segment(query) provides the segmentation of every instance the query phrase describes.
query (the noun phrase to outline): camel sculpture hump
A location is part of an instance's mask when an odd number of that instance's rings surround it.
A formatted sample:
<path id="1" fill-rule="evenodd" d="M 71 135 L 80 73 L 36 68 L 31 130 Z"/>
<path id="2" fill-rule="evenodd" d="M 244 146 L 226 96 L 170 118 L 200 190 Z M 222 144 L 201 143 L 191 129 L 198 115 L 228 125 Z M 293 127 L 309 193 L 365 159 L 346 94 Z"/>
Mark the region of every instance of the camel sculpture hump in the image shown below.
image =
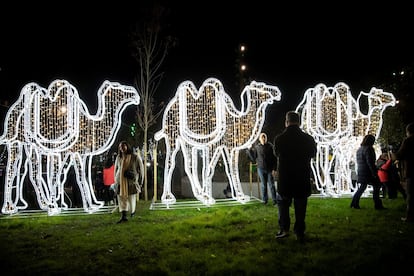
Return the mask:
<path id="1" fill-rule="evenodd" d="M 318 141 L 331 141 L 339 137 L 343 137 L 352 132 L 352 116 L 350 110 L 355 104 L 355 102 L 352 97 L 349 97 L 349 87 L 344 83 L 340 82 L 333 87 L 328 87 L 324 84 L 319 84 L 312 88 L 307 90 L 302 100 L 295 110 L 301 112 L 303 129 L 318 139 Z"/>
<path id="2" fill-rule="evenodd" d="M 202 143 L 211 142 L 214 138 L 223 136 L 225 130 L 224 109 L 221 98 L 222 98 L 224 91 L 222 83 L 219 80 L 212 78 L 205 80 L 199 90 L 196 89 L 194 84 L 190 81 L 183 82 L 178 88 L 177 92 L 179 105 L 180 128 L 180 134 L 187 140 Z M 190 117 L 194 119 L 190 121 L 186 119 Z M 203 124 L 201 127 L 199 123 Z"/>
<path id="3" fill-rule="evenodd" d="M 155 134 L 154 139 L 159 140 L 167 136 L 168 133 L 175 133 L 180 136 L 185 140 L 200 145 L 213 142 L 219 139 L 224 135 L 225 129 L 225 119 L 224 108 L 222 98 L 225 93 L 222 83 L 218 80 L 214 78 L 210 78 L 204 81 L 200 89 L 196 89 L 194 83 L 190 81 L 185 81 L 180 84 L 173 99 L 169 102 L 163 115 L 163 128 Z M 192 121 L 187 119 L 192 117 Z"/>
<path id="4" fill-rule="evenodd" d="M 74 100 L 77 92 L 67 81 L 57 80 L 51 83 L 47 90 L 43 88 L 36 83 L 29 83 L 24 86 L 18 99 L 11 107 L 7 113 L 5 122 L 4 133 L 1 139 L 2 143 L 13 140 L 24 141 L 35 144 L 43 150 L 58 149 L 66 146 L 76 140 L 77 135 L 74 129 L 79 123 L 69 110 L 76 109 L 76 103 Z"/>
<path id="5" fill-rule="evenodd" d="M 75 142 L 77 138 L 77 134 L 76 129 L 80 123 L 75 111 L 79 108 L 76 99 L 79 97 L 76 89 L 70 83 L 65 80 L 54 80 L 49 86 L 47 90 L 38 86 L 32 93 L 32 101 L 30 101 L 30 111 L 25 113 L 25 134 L 29 136 L 25 140 L 33 140 L 37 145 L 47 151 L 62 150 Z"/>

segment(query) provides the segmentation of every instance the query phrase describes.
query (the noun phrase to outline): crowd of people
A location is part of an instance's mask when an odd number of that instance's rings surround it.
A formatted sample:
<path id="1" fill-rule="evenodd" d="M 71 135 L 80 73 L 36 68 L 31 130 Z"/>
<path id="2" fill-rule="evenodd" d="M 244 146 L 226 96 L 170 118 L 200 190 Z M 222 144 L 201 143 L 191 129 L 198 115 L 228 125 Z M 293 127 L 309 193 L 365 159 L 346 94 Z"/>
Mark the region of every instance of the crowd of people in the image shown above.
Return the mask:
<path id="1" fill-rule="evenodd" d="M 273 144 L 268 141 L 268 136 L 264 132 L 260 134 L 258 143 L 246 151 L 252 162 L 256 162 L 258 175 L 260 179 L 262 200 L 265 205 L 271 196 L 274 206 L 278 207 L 278 219 L 279 231 L 275 234 L 275 239 L 281 239 L 289 236 L 291 225 L 290 208 L 293 203 L 294 217 L 293 231 L 299 241 L 305 240 L 307 206 L 311 191 L 311 160 L 316 157 L 317 149 L 315 139 L 300 128 L 300 114 L 294 111 L 288 111 L 285 117 L 285 129 L 275 137 Z M 356 152 L 356 158 L 354 162 L 356 168 L 353 180 L 356 190 L 352 197 L 350 207 L 354 209 L 361 209 L 360 204 L 361 197 L 369 185 L 373 188 L 372 198 L 375 210 L 385 210 L 382 198 L 395 199 L 400 192 L 406 203 L 406 213 L 402 220 L 408 222 L 414 222 L 414 185 L 413 181 L 414 171 L 414 122 L 406 125 L 406 136 L 397 152 L 393 152 L 383 149 L 382 154 L 377 157 L 374 148 L 376 137 L 370 134 L 365 136 Z M 128 221 L 128 212 L 131 218 L 135 215 L 137 196 L 141 191 L 144 167 L 141 159 L 126 141 L 121 141 L 115 161 L 105 166 L 107 176 L 104 184 L 110 186 L 116 196 L 121 217 L 117 223 L 122 223 Z M 401 184 L 400 174 L 405 179 L 405 188 Z"/>
<path id="2" fill-rule="evenodd" d="M 414 123 L 411 123 L 406 126 L 406 137 L 402 142 L 398 151 L 394 153 L 383 149 L 381 154 L 377 159 L 373 146 L 375 142 L 375 137 L 370 134 L 365 136 L 356 154 L 357 174 L 357 181 L 358 189 L 353 195 L 350 208 L 360 209 L 359 201 L 361 196 L 369 184 L 373 187 L 373 195 L 374 209 L 381 210 L 387 209 L 383 206 L 379 191 L 383 190 L 383 198 L 396 199 L 399 191 L 406 202 L 406 214 L 401 220 L 408 222 L 414 222 L 413 178 L 414 164 Z M 401 174 L 405 180 L 405 189 L 401 183 Z"/>
<path id="3" fill-rule="evenodd" d="M 316 156 L 317 150 L 315 139 L 300 129 L 300 115 L 296 112 L 290 111 L 286 113 L 284 132 L 275 137 L 273 144 L 269 143 L 266 133 L 260 134 L 258 143 L 247 151 L 251 160 L 257 163 L 257 171 L 261 182 L 262 200 L 265 205 L 268 201 L 268 189 L 269 187 L 274 204 L 278 206 L 278 218 L 279 230 L 275 237 L 281 239 L 289 236 L 291 224 L 290 208 L 293 203 L 295 221 L 293 227 L 293 231 L 299 241 L 305 241 L 306 219 L 306 214 L 308 199 L 311 194 L 311 160 Z M 356 190 L 352 197 L 350 208 L 361 209 L 360 204 L 361 197 L 369 185 L 373 187 L 372 196 L 375 210 L 385 210 L 383 203 L 383 198 L 395 199 L 400 192 L 406 203 L 406 214 L 401 220 L 408 222 L 414 222 L 414 186 L 413 182 L 414 146 L 414 123 L 409 123 L 406 128 L 406 137 L 402 142 L 401 146 L 397 152 L 391 152 L 385 149 L 378 158 L 374 149 L 376 138 L 370 134 L 365 136 L 356 152 L 356 158 L 353 162 L 355 169 L 353 180 Z M 402 187 L 400 174 L 404 178 L 406 185 Z"/>

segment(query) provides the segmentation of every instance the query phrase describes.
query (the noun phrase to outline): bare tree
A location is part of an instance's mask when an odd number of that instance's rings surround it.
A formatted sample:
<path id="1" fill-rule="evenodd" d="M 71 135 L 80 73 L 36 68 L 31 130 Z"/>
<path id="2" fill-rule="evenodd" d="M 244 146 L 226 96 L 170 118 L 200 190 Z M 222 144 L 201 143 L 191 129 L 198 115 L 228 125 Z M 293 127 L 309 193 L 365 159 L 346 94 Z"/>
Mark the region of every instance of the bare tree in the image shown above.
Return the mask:
<path id="1" fill-rule="evenodd" d="M 164 6 L 156 4 L 145 10 L 140 22 L 136 24 L 131 36 L 133 55 L 139 66 L 137 75 L 133 83 L 137 89 L 140 96 L 140 103 L 137 108 L 136 117 L 139 126 L 143 131 L 143 161 L 146 165 L 148 161 L 148 136 L 149 128 L 156 123 L 157 119 L 162 113 L 163 107 L 155 105 L 154 96 L 161 82 L 164 72 L 161 72 L 161 66 L 165 59 L 170 48 L 175 45 L 175 39 L 171 36 L 164 35 L 165 28 L 162 21 L 168 13 L 168 9 Z M 148 201 L 148 184 L 147 171 L 145 168 L 144 173 L 144 198 Z"/>

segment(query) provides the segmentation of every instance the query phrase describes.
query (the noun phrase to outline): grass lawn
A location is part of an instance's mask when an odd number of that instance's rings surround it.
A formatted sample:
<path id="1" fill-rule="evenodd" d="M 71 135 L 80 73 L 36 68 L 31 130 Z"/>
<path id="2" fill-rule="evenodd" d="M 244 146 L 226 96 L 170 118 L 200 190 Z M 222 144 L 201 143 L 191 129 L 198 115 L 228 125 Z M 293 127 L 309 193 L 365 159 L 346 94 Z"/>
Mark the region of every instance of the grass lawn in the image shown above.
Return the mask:
<path id="1" fill-rule="evenodd" d="M 405 201 L 401 198 L 392 200 L 384 199 L 385 210 L 375 210 L 372 198 L 361 198 L 361 211 L 349 208 L 350 198 L 321 198 L 313 197 L 309 199 L 307 218 L 307 238 L 305 243 L 298 242 L 293 234 L 283 240 L 276 240 L 275 235 L 278 230 L 277 217 L 277 208 L 259 203 L 242 205 L 160 210 L 150 210 L 150 202 L 139 201 L 136 216 L 125 223 L 117 224 L 119 213 L 106 212 L 98 214 L 43 216 L 0 216 L 0 257 L 3 271 L 8 271 L 8 275 L 146 275 L 314 275 L 394 275 L 407 269 L 411 271 L 414 248 L 414 224 L 404 223 L 400 219 L 405 213 Z M 294 218 L 291 209 L 292 223 Z"/>

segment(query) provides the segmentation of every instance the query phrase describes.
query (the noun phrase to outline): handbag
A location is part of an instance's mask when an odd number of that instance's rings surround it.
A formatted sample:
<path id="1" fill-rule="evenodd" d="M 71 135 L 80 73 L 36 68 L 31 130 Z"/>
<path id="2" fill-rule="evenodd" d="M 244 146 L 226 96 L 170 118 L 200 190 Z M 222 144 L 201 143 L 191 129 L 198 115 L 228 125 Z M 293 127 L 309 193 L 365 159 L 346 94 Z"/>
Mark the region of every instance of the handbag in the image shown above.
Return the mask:
<path id="1" fill-rule="evenodd" d="M 126 177 L 126 178 L 131 180 L 135 179 L 135 175 L 134 171 L 130 170 L 128 170 L 124 172 L 124 177 Z"/>

